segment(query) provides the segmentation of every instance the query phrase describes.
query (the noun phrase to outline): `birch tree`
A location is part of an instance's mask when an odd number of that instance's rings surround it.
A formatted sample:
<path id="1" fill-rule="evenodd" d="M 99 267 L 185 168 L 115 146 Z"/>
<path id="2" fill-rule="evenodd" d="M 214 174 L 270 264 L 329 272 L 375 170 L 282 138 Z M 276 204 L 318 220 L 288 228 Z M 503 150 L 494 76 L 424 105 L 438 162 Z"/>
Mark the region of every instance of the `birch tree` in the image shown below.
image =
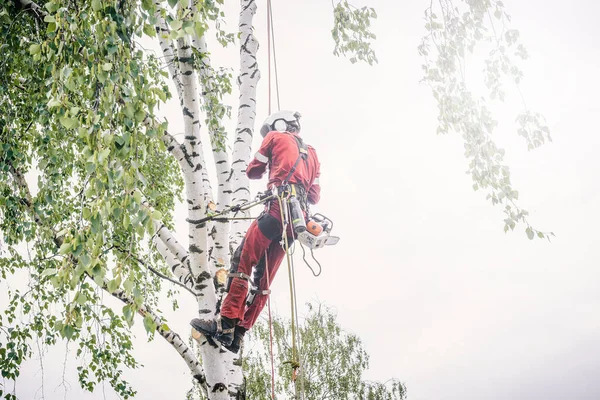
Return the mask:
<path id="1" fill-rule="evenodd" d="M 108 382 L 123 399 L 136 393 L 122 375 L 123 367 L 137 368 L 130 328 L 136 319 L 142 321 L 150 336 L 167 342 L 181 356 L 203 397 L 214 399 L 245 398 L 242 371 L 234 357 L 203 337 L 194 349 L 181 333 L 173 331 L 158 310 L 162 289 L 179 301 L 194 301 L 202 318 L 215 317 L 231 255 L 243 236 L 247 223 L 206 222 L 206 216 L 252 199 L 245 171 L 250 159 L 256 112 L 256 89 L 260 76 L 257 60 L 258 43 L 252 23 L 258 6 L 255 0 L 241 0 L 237 36 L 222 30 L 223 1 L 177 0 L 121 0 L 51 1 L 39 4 L 32 0 L 0 1 L 0 29 L 3 39 L 0 66 L 0 228 L 6 240 L 6 251 L 0 259 L 0 272 L 3 280 L 26 279 L 26 287 L 10 290 L 8 307 L 0 317 L 0 368 L 4 379 L 16 380 L 23 362 L 32 355 L 31 341 L 36 338 L 48 347 L 66 339 L 85 362 L 78 369 L 79 385 L 92 392 L 99 382 Z M 356 60 L 372 62 L 374 55 L 362 44 L 372 38 L 367 22 L 375 15 L 370 8 L 357 9 L 344 2 L 334 6 L 336 51 Z M 233 109 L 222 104 L 223 95 L 231 91 L 230 75 L 212 64 L 208 47 L 209 34 L 224 46 L 236 42 L 240 53 L 236 131 L 227 136 L 222 119 Z M 169 130 L 168 122 L 157 118 L 157 108 L 172 95 L 178 98 L 185 127 L 181 141 Z M 173 232 L 173 208 L 182 191 L 187 209 L 188 232 Z M 142 50 L 138 40 L 146 35 L 158 40 L 162 54 L 157 57 Z M 111 308 L 103 299 L 104 293 L 122 302 L 122 308 Z M 216 181 L 209 179 L 209 148 L 215 165 Z M 0 397 L 15 398 L 9 388 L 0 387 Z M 170 94 L 165 79 L 172 79 L 176 93 Z"/>
<path id="2" fill-rule="evenodd" d="M 233 356 L 205 340 L 191 348 L 185 334 L 173 331 L 159 310 L 162 292 L 180 302 L 194 302 L 201 318 L 215 317 L 232 250 L 238 245 L 248 224 L 204 221 L 208 215 L 252 199 L 244 171 L 250 159 L 256 112 L 256 88 L 261 76 L 257 61 L 258 41 L 253 32 L 256 0 L 240 0 L 237 35 L 223 30 L 222 0 L 50 0 L 42 4 L 31 0 L 0 0 L 0 191 L 0 229 L 5 239 L 0 260 L 0 273 L 3 280 L 25 279 L 26 285 L 8 292 L 9 303 L 0 318 L 0 370 L 7 381 L 16 380 L 23 362 L 32 356 L 32 339 L 38 339 L 47 347 L 66 339 L 84 361 L 78 372 L 79 385 L 92 392 L 99 382 L 108 382 L 123 399 L 136 393 L 123 376 L 123 367 L 137 368 L 130 328 L 134 321 L 142 322 L 152 338 L 166 341 L 183 360 L 203 397 L 211 399 L 245 398 L 242 371 Z M 440 132 L 459 131 L 465 139 L 467 157 L 476 188 L 486 189 L 492 202 L 505 205 L 507 230 L 525 222 L 528 237 L 549 235 L 529 226 L 526 212 L 516 204 L 518 193 L 512 188 L 502 152 L 489 137 L 495 124 L 488 109 L 467 90 L 464 72 L 465 54 L 488 36 L 497 45 L 487 65 L 485 80 L 492 96 L 501 97 L 500 77 L 506 73 L 518 82 L 520 73 L 506 57 L 508 50 L 525 55 L 514 30 L 504 30 L 509 21 L 501 1 L 471 0 L 454 4 L 450 1 L 431 2 L 426 12 L 428 35 L 419 49 L 425 58 L 425 78 L 440 106 Z M 333 1 L 334 54 L 348 57 L 351 62 L 378 62 L 370 44 L 375 37 L 370 28 L 376 11 L 367 7 L 358 8 L 345 1 Z M 235 44 L 241 53 L 236 80 L 240 94 L 238 103 L 230 107 L 221 103 L 233 84 L 227 71 L 213 64 L 208 46 L 215 40 L 221 45 Z M 519 116 L 519 132 L 533 149 L 550 138 L 540 115 L 526 111 Z M 179 101 L 184 126 L 183 136 L 175 136 L 166 121 L 157 117 L 159 105 L 172 96 Z M 182 193 L 187 210 L 187 232 L 174 232 L 173 209 Z M 138 41 L 148 35 L 159 42 L 161 55 L 144 52 Z M 230 115 L 237 120 L 235 132 L 226 132 L 222 119 Z M 104 294 L 118 300 L 123 306 L 113 308 L 103 299 Z M 0 397 L 14 398 L 10 388 L 0 387 Z M 217 179 L 210 179 L 208 164 L 213 162 Z M 176 86 L 171 94 L 166 83 L 170 78 Z"/>
<path id="3" fill-rule="evenodd" d="M 374 382 L 363 379 L 363 373 L 369 366 L 369 357 L 359 337 L 343 330 L 336 320 L 336 314 L 328 305 L 307 303 L 308 310 L 299 328 L 303 345 L 303 351 L 300 355 L 305 373 L 303 377 L 307 399 L 347 399 L 398 400 L 405 399 L 407 394 L 406 386 L 395 378 L 384 382 Z M 294 392 L 292 370 L 289 364 L 292 354 L 290 322 L 279 316 L 274 316 L 271 323 L 264 319 L 256 324 L 250 333 L 250 340 L 245 346 L 244 368 L 247 376 L 247 390 L 250 399 L 266 400 L 271 398 L 271 381 L 275 381 L 275 398 L 293 398 Z M 271 343 L 273 343 L 273 352 L 275 375 L 271 376 Z"/>

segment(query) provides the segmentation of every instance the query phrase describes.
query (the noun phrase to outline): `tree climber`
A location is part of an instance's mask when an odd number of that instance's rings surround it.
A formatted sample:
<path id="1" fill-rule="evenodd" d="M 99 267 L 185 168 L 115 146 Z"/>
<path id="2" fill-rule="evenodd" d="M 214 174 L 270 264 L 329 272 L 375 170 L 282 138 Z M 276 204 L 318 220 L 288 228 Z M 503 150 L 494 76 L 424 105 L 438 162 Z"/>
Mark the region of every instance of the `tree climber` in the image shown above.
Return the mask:
<path id="1" fill-rule="evenodd" d="M 191 321 L 192 328 L 219 341 L 228 351 L 238 352 L 244 335 L 254 324 L 266 303 L 272 281 L 285 255 L 285 250 L 281 243 L 283 230 L 279 200 L 275 198 L 265 205 L 265 209 L 257 219 L 252 222 L 244 238 L 232 256 L 230 273 L 228 277 L 226 296 L 216 319 L 206 320 L 196 318 Z M 308 210 L 308 203 L 316 205 L 320 198 L 320 188 L 319 184 L 320 166 L 315 149 L 305 144 L 299 136 L 300 130 L 300 113 L 291 111 L 279 111 L 269 116 L 264 122 L 260 131 L 264 141 L 245 172 L 250 179 L 261 179 L 268 166 L 269 172 L 268 189 L 277 194 L 286 190 L 294 192 L 301 205 L 305 218 Z M 293 241 L 292 227 L 290 223 L 287 230 L 288 244 Z M 252 282 L 255 289 L 248 292 L 248 282 Z M 254 268 L 253 282 L 251 277 Z"/>

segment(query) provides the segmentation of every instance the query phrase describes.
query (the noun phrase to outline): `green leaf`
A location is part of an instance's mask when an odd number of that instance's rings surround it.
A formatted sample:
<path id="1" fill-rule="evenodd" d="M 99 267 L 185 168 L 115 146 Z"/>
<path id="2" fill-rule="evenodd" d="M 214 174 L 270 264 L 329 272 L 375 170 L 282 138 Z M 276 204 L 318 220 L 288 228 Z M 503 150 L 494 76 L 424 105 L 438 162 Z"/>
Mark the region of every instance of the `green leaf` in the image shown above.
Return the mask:
<path id="1" fill-rule="evenodd" d="M 41 279 L 42 278 L 49 276 L 54 275 L 57 273 L 57 269 L 55 268 L 47 268 L 46 270 L 45 268 L 41 275 Z"/>
<path id="2" fill-rule="evenodd" d="M 151 215 L 153 219 L 157 220 L 161 220 L 163 216 L 161 212 L 157 210 L 154 210 Z"/>
<path id="3" fill-rule="evenodd" d="M 60 106 L 61 104 L 60 100 L 59 100 L 55 98 L 52 98 L 48 101 L 47 106 L 48 108 L 52 108 Z"/>
<path id="4" fill-rule="evenodd" d="M 526 229 L 526 233 L 529 239 L 532 240 L 534 237 L 534 233 L 531 227 L 529 227 Z"/>
<path id="5" fill-rule="evenodd" d="M 126 292 L 131 293 L 133 289 L 133 279 L 130 277 L 128 277 L 123 284 L 123 288 L 124 288 Z"/>
<path id="6" fill-rule="evenodd" d="M 151 37 L 155 37 L 156 35 L 156 31 L 154 27 L 152 25 L 148 24 L 144 24 L 143 28 L 143 32 L 147 35 Z"/>
<path id="7" fill-rule="evenodd" d="M 140 110 L 135 113 L 135 119 L 137 123 L 139 123 L 143 121 L 146 117 L 146 113 L 142 110 Z"/>
<path id="8" fill-rule="evenodd" d="M 139 204 L 141 204 L 142 200 L 142 193 L 138 190 L 140 189 L 136 189 L 133 194 L 134 200 Z"/>
<path id="9" fill-rule="evenodd" d="M 50 1 L 46 3 L 45 2 L 45 7 L 48 11 L 49 13 L 53 13 L 57 11 L 59 7 L 59 4 L 57 4 L 51 1 Z"/>
<path id="10" fill-rule="evenodd" d="M 177 5 L 178 1 L 179 0 L 168 0 L 168 4 L 173 8 Z"/>
<path id="11" fill-rule="evenodd" d="M 92 8 L 94 11 L 98 11 L 102 9 L 102 5 L 101 0 L 92 0 Z"/>
<path id="12" fill-rule="evenodd" d="M 133 106 L 129 103 L 127 103 L 123 109 L 123 111 L 128 118 L 133 118 L 134 116 L 134 111 Z"/>
<path id="13" fill-rule="evenodd" d="M 108 148 L 103 150 L 99 153 L 98 154 L 98 161 L 99 163 L 103 163 L 103 162 L 110 153 L 110 149 Z"/>
<path id="14" fill-rule="evenodd" d="M 124 317 L 130 328 L 133 324 L 134 313 L 134 309 L 132 304 L 125 305 L 122 310 Z"/>
<path id="15" fill-rule="evenodd" d="M 194 31 L 197 37 L 201 37 L 203 36 L 206 29 L 206 26 L 201 22 L 195 22 L 194 25 Z"/>
<path id="16" fill-rule="evenodd" d="M 64 327 L 62 331 L 63 336 L 67 338 L 69 340 L 71 339 L 76 331 L 74 327 L 70 325 L 64 325 Z"/>
<path id="17" fill-rule="evenodd" d="M 123 226 L 124 228 L 128 228 L 129 227 L 131 223 L 130 222 L 130 217 L 128 213 L 125 213 L 123 217 Z"/>
<path id="18" fill-rule="evenodd" d="M 146 313 L 143 320 L 144 326 L 146 330 L 148 333 L 152 333 L 156 330 L 157 326 L 149 313 Z"/>
<path id="19" fill-rule="evenodd" d="M 60 118 L 59 117 L 59 121 L 65 128 L 70 129 L 76 128 L 78 125 L 78 120 L 73 118 L 70 118 L 65 116 Z"/>
<path id="20" fill-rule="evenodd" d="M 108 291 L 112 293 L 116 291 L 119 287 L 121 282 L 121 280 L 118 276 L 117 278 L 113 279 L 108 282 Z"/>
<path id="21" fill-rule="evenodd" d="M 71 244 L 67 242 L 64 242 L 61 246 L 59 250 L 59 254 L 64 255 L 71 251 Z"/>
<path id="22" fill-rule="evenodd" d="M 88 300 L 88 299 L 85 293 L 82 292 L 78 292 L 75 298 L 75 301 L 80 305 L 85 305 L 85 304 Z"/>
<path id="23" fill-rule="evenodd" d="M 91 263 L 91 258 L 88 253 L 84 253 L 80 258 L 80 262 L 83 267 L 88 267 Z"/>
<path id="24" fill-rule="evenodd" d="M 175 31 L 179 30 L 182 26 L 183 24 L 181 20 L 174 20 L 170 22 L 170 25 L 173 31 Z"/>
<path id="25" fill-rule="evenodd" d="M 56 21 L 54 17 L 55 16 L 50 15 L 46 15 L 44 18 L 44 22 L 51 23 L 55 23 Z"/>
<path id="26" fill-rule="evenodd" d="M 102 65 L 102 70 L 105 71 L 110 71 L 112 69 L 113 65 L 112 63 L 108 62 L 107 62 Z"/>
<path id="27" fill-rule="evenodd" d="M 31 55 L 38 54 L 41 50 L 41 48 L 39 44 L 33 44 L 29 47 L 29 51 Z"/>

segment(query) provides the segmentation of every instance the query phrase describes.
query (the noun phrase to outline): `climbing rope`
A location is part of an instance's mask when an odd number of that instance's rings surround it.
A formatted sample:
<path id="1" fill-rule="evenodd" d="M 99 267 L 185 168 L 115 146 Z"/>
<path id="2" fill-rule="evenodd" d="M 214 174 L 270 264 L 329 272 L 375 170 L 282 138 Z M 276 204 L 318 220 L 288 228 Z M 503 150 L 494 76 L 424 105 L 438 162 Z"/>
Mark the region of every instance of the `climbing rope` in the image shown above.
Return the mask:
<path id="1" fill-rule="evenodd" d="M 296 297 L 296 290 L 293 260 L 291 256 L 287 234 L 287 230 L 289 219 L 286 217 L 290 215 L 289 205 L 286 199 L 284 208 L 283 194 L 277 196 L 280 209 L 282 228 L 282 236 L 287 260 L 291 302 L 292 358 L 289 362 L 293 369 L 293 373 L 292 377 L 295 385 L 297 399 L 304 399 L 304 382 L 302 374 L 302 370 L 301 359 L 298 354 L 298 346 L 300 346 L 300 339 L 298 317 L 298 311 Z M 272 4 L 271 0 L 267 0 L 268 73 L 268 113 L 271 114 L 272 110 L 272 96 L 271 89 L 272 85 L 271 68 L 271 60 L 273 61 L 277 102 L 277 109 L 281 110 L 279 84 L 274 31 L 272 8 Z M 271 335 L 271 341 L 270 345 L 271 349 L 272 375 L 272 399 L 274 400 L 274 383 L 275 381 L 273 359 L 273 344 Z M 272 327 L 270 309 L 270 296 L 269 299 L 269 327 L 271 333 Z M 296 385 L 297 377 L 299 377 L 300 387 Z M 292 230 L 292 237 L 294 238 L 293 228 Z M 271 48 L 273 55 L 271 58 Z"/>
<path id="2" fill-rule="evenodd" d="M 273 62 L 275 79 L 275 83 L 277 103 L 277 109 L 281 111 L 280 99 L 280 95 L 278 73 L 275 40 L 272 11 L 272 5 L 271 0 L 267 0 L 267 21 L 268 55 L 268 113 L 270 116 L 272 109 L 272 100 L 271 89 L 272 85 L 271 72 L 271 59 Z M 271 49 L 273 54 L 271 58 Z"/>
<path id="3" fill-rule="evenodd" d="M 297 340 L 297 344 L 298 348 L 302 348 L 301 338 L 299 324 L 299 317 L 297 299 L 296 288 L 295 269 L 294 260 L 290 254 L 291 268 L 291 274 L 293 291 L 292 300 L 293 306 L 295 310 L 295 320 Z M 302 359 L 301 357 L 298 357 L 298 369 L 299 373 L 297 377 L 299 377 L 300 387 L 300 398 L 304 400 L 304 385 Z M 287 201 L 287 209 L 288 215 L 291 215 L 290 203 Z M 296 242 L 296 238 L 294 229 L 292 227 L 291 231 L 294 242 Z M 286 251 L 289 253 L 289 246 Z"/>
<path id="4" fill-rule="evenodd" d="M 301 371 L 301 362 L 298 353 L 298 348 L 297 315 L 296 297 L 293 265 L 289 250 L 289 243 L 287 235 L 288 221 L 289 211 L 287 207 L 287 201 L 282 201 L 285 199 L 282 195 L 277 197 L 279 205 L 282 224 L 282 237 L 287 261 L 290 293 L 292 344 L 292 360 L 285 362 L 290 364 L 293 370 L 292 376 L 296 390 L 296 399 L 303 399 L 302 383 L 300 389 L 296 383 L 296 378 L 300 375 L 300 382 L 302 382 Z M 297 373 L 300 369 L 300 374 Z"/>

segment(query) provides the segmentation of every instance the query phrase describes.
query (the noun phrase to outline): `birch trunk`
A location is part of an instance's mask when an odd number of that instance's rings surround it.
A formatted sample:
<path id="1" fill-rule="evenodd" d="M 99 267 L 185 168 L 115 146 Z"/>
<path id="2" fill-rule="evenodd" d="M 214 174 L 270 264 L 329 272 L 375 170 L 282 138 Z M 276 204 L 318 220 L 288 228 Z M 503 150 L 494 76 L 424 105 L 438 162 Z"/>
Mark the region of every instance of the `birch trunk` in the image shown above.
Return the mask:
<path id="1" fill-rule="evenodd" d="M 207 207 L 212 200 L 212 188 L 206 172 L 206 160 L 200 135 L 200 98 L 204 105 L 203 110 L 212 122 L 207 124 L 217 175 L 217 209 L 221 210 L 234 204 L 240 204 L 250 200 L 249 181 L 245 173 L 252 154 L 251 150 L 256 111 L 256 87 L 260 77 L 256 57 L 258 43 L 253 34 L 253 18 L 256 12 L 255 0 L 242 0 L 239 21 L 240 43 L 240 70 L 238 80 L 240 94 L 236 128 L 231 159 L 226 151 L 218 145 L 218 135 L 224 131 L 219 115 L 210 115 L 220 105 L 218 99 L 212 95 L 217 85 L 208 52 L 205 38 L 191 35 L 171 41 L 166 11 L 159 0 L 155 2 L 156 29 L 163 56 L 175 85 L 184 119 L 184 139 L 180 144 L 168 133 L 163 139 L 174 157 L 178 159 L 184 176 L 186 199 L 188 207 L 188 234 L 189 242 L 187 251 L 177 240 L 174 234 L 159 222 L 155 222 L 154 244 L 177 280 L 191 289 L 197 296 L 199 317 L 206 319 L 215 318 L 218 294 L 214 284 L 215 272 L 222 267 L 228 268 L 231 254 L 239 244 L 248 226 L 247 222 L 237 221 L 233 223 L 204 223 L 200 222 L 206 215 Z M 212 400 L 245 398 L 242 370 L 233 353 L 221 351 L 203 338 L 198 347 L 204 372 L 203 391 Z M 181 14 L 193 19 L 197 13 L 196 2 L 184 6 Z M 201 55 L 200 60 L 194 60 L 193 48 Z M 189 351 L 185 353 L 185 361 L 190 365 Z"/>

